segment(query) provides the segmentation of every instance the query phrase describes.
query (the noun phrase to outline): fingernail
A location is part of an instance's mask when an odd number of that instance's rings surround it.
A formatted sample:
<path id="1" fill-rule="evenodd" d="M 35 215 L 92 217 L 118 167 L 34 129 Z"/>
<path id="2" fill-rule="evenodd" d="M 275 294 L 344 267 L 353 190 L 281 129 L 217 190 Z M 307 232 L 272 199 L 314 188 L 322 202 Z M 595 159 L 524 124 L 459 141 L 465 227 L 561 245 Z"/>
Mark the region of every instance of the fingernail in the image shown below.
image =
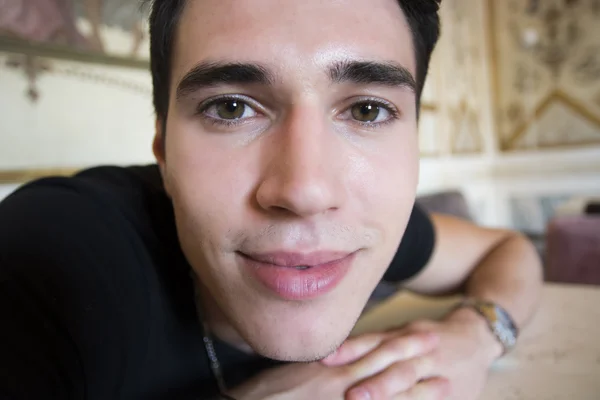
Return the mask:
<path id="1" fill-rule="evenodd" d="M 358 387 L 360 388 L 355 388 L 351 390 L 348 394 L 350 399 L 353 400 L 370 400 L 372 399 L 370 394 L 368 390 Z"/>

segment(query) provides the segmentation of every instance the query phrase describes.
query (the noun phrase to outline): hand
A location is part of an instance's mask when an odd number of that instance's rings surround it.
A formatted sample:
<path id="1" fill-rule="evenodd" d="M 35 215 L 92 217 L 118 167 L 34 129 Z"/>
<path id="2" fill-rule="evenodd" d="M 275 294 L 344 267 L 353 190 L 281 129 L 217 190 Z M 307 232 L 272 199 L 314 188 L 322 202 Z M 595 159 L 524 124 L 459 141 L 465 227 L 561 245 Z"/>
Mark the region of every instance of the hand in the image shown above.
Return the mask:
<path id="1" fill-rule="evenodd" d="M 228 394 L 238 400 L 302 400 L 311 399 L 342 400 L 349 388 L 364 380 L 386 371 L 396 363 L 403 361 L 405 365 L 402 370 L 410 368 L 416 372 L 411 376 L 401 373 L 403 381 L 395 384 L 402 390 L 415 386 L 418 387 L 416 380 L 418 376 L 430 374 L 433 363 L 427 361 L 427 354 L 436 348 L 439 340 L 435 334 L 423 333 L 416 333 L 412 335 L 391 337 L 385 341 L 381 340 L 382 334 L 373 334 L 361 336 L 362 340 L 352 347 L 353 360 L 346 359 L 344 365 L 328 366 L 320 362 L 291 364 L 266 371 L 240 386 L 232 390 Z"/>
<path id="2" fill-rule="evenodd" d="M 483 319 L 471 309 L 459 309 L 440 322 L 428 321 L 417 321 L 409 324 L 404 327 L 380 334 L 380 344 L 425 333 L 435 333 L 439 338 L 439 345 L 431 352 L 417 359 L 406 359 L 398 360 L 380 374 L 368 378 L 358 383 L 347 392 L 346 400 L 368 399 L 373 400 L 402 399 L 410 400 L 423 399 L 474 400 L 478 398 L 485 384 L 488 370 L 492 363 L 501 353 L 501 347 L 494 337 Z M 321 362 L 327 366 L 338 366 L 353 362 L 359 357 L 363 356 L 364 350 L 374 339 L 368 336 L 360 336 L 348 340 L 331 356 Z M 386 345 L 380 345 L 374 352 L 386 351 Z M 418 382 L 412 386 L 407 385 L 408 382 Z M 444 383 L 446 391 L 440 390 Z"/>

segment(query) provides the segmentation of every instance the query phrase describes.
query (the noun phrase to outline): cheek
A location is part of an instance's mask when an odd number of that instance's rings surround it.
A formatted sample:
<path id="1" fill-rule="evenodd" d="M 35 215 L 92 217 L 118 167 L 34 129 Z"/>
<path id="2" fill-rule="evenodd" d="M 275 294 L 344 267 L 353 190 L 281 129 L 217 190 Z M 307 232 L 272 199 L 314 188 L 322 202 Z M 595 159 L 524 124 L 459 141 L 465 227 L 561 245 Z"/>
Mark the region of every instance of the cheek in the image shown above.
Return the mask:
<path id="1" fill-rule="evenodd" d="M 406 134 L 392 139 L 384 146 L 377 146 L 377 151 L 364 152 L 351 161 L 351 173 L 353 177 L 353 207 L 360 207 L 358 211 L 364 218 L 363 222 L 381 234 L 376 243 L 364 256 L 361 262 L 362 268 L 358 271 L 352 280 L 355 286 L 356 294 L 370 294 L 374 286 L 378 283 L 397 250 L 411 213 L 415 198 L 418 178 L 418 149 L 416 133 L 408 129 Z"/>
<path id="2" fill-rule="evenodd" d="M 408 219 L 415 199 L 419 168 L 417 136 L 412 129 L 407 129 L 382 146 L 378 146 L 377 151 L 371 151 L 362 155 L 350 163 L 356 192 L 352 195 L 360 200 L 361 206 L 370 219 L 375 219 L 382 229 L 395 240 L 397 236 L 403 234 L 404 224 Z"/>
<path id="3" fill-rule="evenodd" d="M 207 234 L 210 230 L 212 238 L 205 237 L 206 240 L 225 237 L 226 232 L 235 231 L 237 221 L 242 221 L 242 213 L 248 200 L 253 184 L 250 174 L 251 166 L 241 154 L 243 150 L 234 148 L 223 136 L 202 134 L 193 127 L 182 124 L 171 130 L 167 139 L 167 147 L 166 168 L 169 192 L 179 212 L 179 222 L 198 233 L 203 232 Z"/>

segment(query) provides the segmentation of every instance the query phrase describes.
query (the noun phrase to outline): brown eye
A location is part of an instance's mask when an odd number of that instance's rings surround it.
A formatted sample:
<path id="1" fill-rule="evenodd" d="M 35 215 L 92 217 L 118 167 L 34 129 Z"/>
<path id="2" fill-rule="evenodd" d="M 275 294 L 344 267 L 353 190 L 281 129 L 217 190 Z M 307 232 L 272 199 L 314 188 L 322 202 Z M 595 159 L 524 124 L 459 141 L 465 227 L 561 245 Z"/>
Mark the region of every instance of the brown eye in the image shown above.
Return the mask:
<path id="1" fill-rule="evenodd" d="M 246 109 L 247 105 L 241 101 L 235 100 L 227 100 L 219 102 L 216 106 L 216 112 L 219 118 L 227 120 L 233 120 L 238 119 L 244 116 Z"/>
<path id="2" fill-rule="evenodd" d="M 377 120 L 380 115 L 381 111 L 381 107 L 379 105 L 372 103 L 361 103 L 353 106 L 351 110 L 352 115 L 355 120 L 362 122 L 373 122 Z"/>

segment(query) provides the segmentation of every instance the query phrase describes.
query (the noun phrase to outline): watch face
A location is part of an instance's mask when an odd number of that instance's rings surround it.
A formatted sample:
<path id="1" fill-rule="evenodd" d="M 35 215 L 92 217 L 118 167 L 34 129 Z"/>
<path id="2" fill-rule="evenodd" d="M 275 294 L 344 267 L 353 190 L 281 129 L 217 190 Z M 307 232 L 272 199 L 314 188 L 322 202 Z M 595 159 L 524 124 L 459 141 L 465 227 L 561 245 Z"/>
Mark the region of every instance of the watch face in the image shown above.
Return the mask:
<path id="1" fill-rule="evenodd" d="M 490 302 L 476 302 L 474 304 L 476 308 L 487 320 L 494 334 L 501 343 L 506 351 L 510 350 L 511 348 L 515 346 L 518 332 L 516 327 L 512 321 L 511 317 L 500 307 Z"/>
<path id="2" fill-rule="evenodd" d="M 509 315 L 504 310 L 497 306 L 493 305 L 487 305 L 484 312 L 486 316 L 491 316 L 490 321 L 497 336 L 504 346 L 507 351 L 516 344 L 517 330 Z"/>
<path id="3" fill-rule="evenodd" d="M 496 308 L 496 312 L 495 313 L 497 317 L 498 322 L 499 322 L 508 329 L 513 332 L 513 335 L 516 336 L 517 334 L 517 329 L 509 315 L 503 310 L 498 307 L 494 307 Z"/>

